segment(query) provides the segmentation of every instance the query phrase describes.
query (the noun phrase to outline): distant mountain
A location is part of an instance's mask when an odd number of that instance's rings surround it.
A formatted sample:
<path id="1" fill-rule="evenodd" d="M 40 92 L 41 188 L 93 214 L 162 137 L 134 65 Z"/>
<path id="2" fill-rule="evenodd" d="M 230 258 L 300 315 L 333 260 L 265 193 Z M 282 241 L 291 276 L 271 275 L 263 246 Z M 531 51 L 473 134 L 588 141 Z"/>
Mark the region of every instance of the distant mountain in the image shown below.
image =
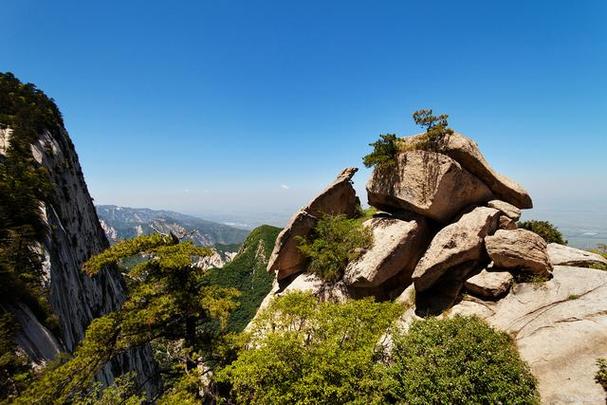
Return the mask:
<path id="1" fill-rule="evenodd" d="M 198 245 L 209 246 L 219 244 L 229 245 L 242 243 L 247 236 L 249 231 L 226 225 L 171 211 L 142 208 L 132 208 L 109 205 L 98 205 L 96 209 L 103 229 L 111 242 L 157 231 L 166 233 L 172 232 L 179 236 L 184 235 Z"/>

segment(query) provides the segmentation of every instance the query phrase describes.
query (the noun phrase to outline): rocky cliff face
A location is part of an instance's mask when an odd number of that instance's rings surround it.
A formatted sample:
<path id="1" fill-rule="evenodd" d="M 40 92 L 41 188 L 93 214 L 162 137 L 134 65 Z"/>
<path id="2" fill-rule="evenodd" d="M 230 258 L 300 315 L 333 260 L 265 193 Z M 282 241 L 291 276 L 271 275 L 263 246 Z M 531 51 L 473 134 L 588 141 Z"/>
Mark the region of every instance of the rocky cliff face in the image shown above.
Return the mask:
<path id="1" fill-rule="evenodd" d="M 39 323 L 23 304 L 16 302 L 14 314 L 23 327 L 18 342 L 34 363 L 43 363 L 53 358 L 59 350 L 72 351 L 83 337 L 87 327 L 93 319 L 118 308 L 124 297 L 124 287 L 120 274 L 115 270 L 107 269 L 91 279 L 80 270 L 85 260 L 107 248 L 109 244 L 101 227 L 84 179 L 75 149 L 66 131 L 62 129 L 53 133 L 47 130 L 42 131 L 31 146 L 32 154 L 37 163 L 48 170 L 53 189 L 49 201 L 42 202 L 41 206 L 49 231 L 48 236 L 41 248 L 46 258 L 44 265 L 44 278 L 48 286 L 50 307 L 59 320 L 61 336 L 54 336 Z M 98 377 L 103 383 L 110 383 L 116 374 L 131 370 L 136 371 L 142 384 L 146 379 L 147 388 L 153 391 L 153 379 L 147 379 L 155 373 L 150 348 L 144 348 L 129 352 L 106 366 Z M 10 129 L 0 130 L 1 146 L 10 143 Z"/>

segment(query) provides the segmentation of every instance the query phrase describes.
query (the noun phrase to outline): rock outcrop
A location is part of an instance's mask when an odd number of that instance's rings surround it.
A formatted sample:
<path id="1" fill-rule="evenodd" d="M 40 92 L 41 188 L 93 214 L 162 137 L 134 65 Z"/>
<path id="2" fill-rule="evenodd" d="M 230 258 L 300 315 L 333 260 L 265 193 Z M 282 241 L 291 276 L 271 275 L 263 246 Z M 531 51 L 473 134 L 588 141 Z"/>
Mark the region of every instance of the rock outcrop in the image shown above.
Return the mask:
<path id="1" fill-rule="evenodd" d="M 545 241 L 538 235 L 530 231 L 523 229 L 516 229 L 514 230 L 498 230 L 494 235 L 485 237 L 485 245 L 488 253 L 495 266 L 499 268 L 524 271 L 540 275 L 546 275 L 553 269 L 548 258 L 547 245 Z"/>
<path id="2" fill-rule="evenodd" d="M 493 195 L 488 187 L 477 178 L 464 169 L 458 162 L 443 154 L 419 150 L 414 150 L 398 154 L 396 162 L 393 169 L 375 170 L 367 185 L 368 200 L 370 205 L 386 211 L 401 209 L 412 211 L 442 223 L 446 223 L 466 207 L 485 203 L 492 199 Z"/>
<path id="3" fill-rule="evenodd" d="M 398 274 L 402 274 L 406 277 L 410 278 L 415 266 L 422 254 L 430 236 L 429 227 L 426 220 L 422 217 L 414 217 L 408 220 L 387 216 L 379 216 L 366 221 L 363 225 L 373 230 L 373 246 L 358 259 L 348 264 L 344 276 L 344 282 L 353 287 L 376 287 Z"/>
<path id="4" fill-rule="evenodd" d="M 482 301 L 468 297 L 449 310 L 449 316 L 462 315 L 475 315 L 485 319 L 489 324 L 508 333 L 514 338 L 523 359 L 527 361 L 538 381 L 542 404 L 605 404 L 605 394 L 600 385 L 593 380 L 597 369 L 596 360 L 607 353 L 607 272 L 591 269 L 557 266 L 553 270 L 553 278 L 539 286 L 532 283 L 515 284 L 510 294 L 498 302 Z"/>
<path id="5" fill-rule="evenodd" d="M 607 259 L 604 257 L 598 254 L 575 248 L 554 243 L 550 243 L 547 247 L 549 259 L 552 265 L 561 265 L 582 267 L 603 266 L 607 266 Z"/>
<path id="6" fill-rule="evenodd" d="M 268 271 L 277 273 L 278 280 L 283 279 L 304 270 L 306 260 L 298 248 L 298 237 L 305 237 L 309 235 L 319 219 L 324 215 L 332 215 L 341 214 L 351 217 L 355 215 L 359 207 L 359 202 L 350 180 L 356 172 L 357 168 L 347 168 L 341 172 L 335 180 L 326 189 L 292 217 L 288 224 L 279 235 L 268 263 Z"/>
<path id="7" fill-rule="evenodd" d="M 480 298 L 492 300 L 499 298 L 507 294 L 513 283 L 514 278 L 509 272 L 503 271 L 492 271 L 482 270 L 480 273 L 466 280 L 465 287 L 467 292 Z"/>
<path id="8" fill-rule="evenodd" d="M 413 280 L 417 291 L 423 291 L 429 288 L 441 278 L 448 271 L 458 265 L 468 262 L 481 262 L 485 254 L 483 246 L 483 239 L 497 229 L 499 214 L 498 210 L 486 207 L 478 207 L 471 212 L 463 215 L 459 221 L 445 227 L 436 234 L 425 253 L 417 265 L 413 274 Z"/>

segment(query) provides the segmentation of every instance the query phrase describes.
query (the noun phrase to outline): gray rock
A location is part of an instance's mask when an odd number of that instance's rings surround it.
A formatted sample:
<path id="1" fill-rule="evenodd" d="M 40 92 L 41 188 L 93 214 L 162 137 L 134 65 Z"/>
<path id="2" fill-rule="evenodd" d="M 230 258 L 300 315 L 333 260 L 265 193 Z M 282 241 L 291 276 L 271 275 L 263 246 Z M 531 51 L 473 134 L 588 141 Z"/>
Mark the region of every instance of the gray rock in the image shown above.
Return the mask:
<path id="1" fill-rule="evenodd" d="M 380 285 L 385 281 L 394 276 L 401 273 L 408 273 L 406 279 L 410 277 L 430 237 L 429 230 L 426 220 L 420 217 L 408 221 L 384 216 L 373 218 L 367 221 L 363 225 L 370 228 L 373 233 L 373 246 L 362 255 L 359 259 L 348 264 L 344 276 L 344 282 L 354 287 L 375 287 Z"/>
<path id="2" fill-rule="evenodd" d="M 485 244 L 487 252 L 494 263 L 495 267 L 514 270 L 521 270 L 537 274 L 547 274 L 553 269 L 548 258 L 546 242 L 538 235 L 530 231 L 523 229 L 516 229 L 514 230 L 498 230 L 494 235 L 485 237 Z"/>
<path id="3" fill-rule="evenodd" d="M 607 266 L 607 259 L 604 257 L 598 254 L 575 248 L 554 243 L 550 243 L 547 248 L 550 261 L 552 265 L 562 265 L 582 267 L 590 267 L 594 265 L 598 265 Z"/>
<path id="4" fill-rule="evenodd" d="M 350 217 L 356 214 L 358 207 L 358 202 L 355 191 L 351 183 L 351 178 L 356 172 L 357 168 L 347 168 L 339 174 L 335 181 L 330 184 L 323 192 L 316 197 L 306 206 L 297 212 L 278 236 L 267 266 L 268 272 L 277 272 L 279 281 L 305 269 L 306 259 L 298 249 L 299 242 L 297 237 L 305 237 L 309 235 L 320 218 L 324 215 L 330 215 L 343 214 Z"/>
<path id="5" fill-rule="evenodd" d="M 450 310 L 448 316 L 463 315 L 477 315 L 486 320 L 490 325 L 506 332 L 514 338 L 522 358 L 527 362 L 538 381 L 542 404 L 605 404 L 605 391 L 593 380 L 597 369 L 596 360 L 607 353 L 607 272 L 592 269 L 558 266 L 554 268 L 552 280 L 539 284 L 534 283 L 520 283 L 513 286 L 510 294 L 496 302 L 480 302 L 471 297 L 463 300 Z"/>
<path id="6" fill-rule="evenodd" d="M 466 280 L 465 285 L 467 291 L 471 294 L 484 299 L 495 299 L 504 296 L 511 288 L 513 281 L 513 277 L 509 272 L 503 271 L 491 271 L 483 270 L 478 274 Z"/>
<path id="7" fill-rule="evenodd" d="M 483 238 L 496 230 L 500 213 L 497 209 L 485 207 L 479 207 L 462 216 L 459 221 L 445 227 L 435 235 L 424 255 L 417 265 L 413 274 L 413 280 L 417 291 L 423 291 L 429 288 L 451 268 L 464 263 L 474 261 L 481 261 L 484 255 Z"/>
<path id="8" fill-rule="evenodd" d="M 392 211 L 400 209 L 409 210 L 443 223 L 447 222 L 457 215 L 464 207 L 485 203 L 493 198 L 491 191 L 484 183 L 464 169 L 461 165 L 451 158 L 443 154 L 418 150 L 413 150 L 402 153 L 397 156 L 397 163 L 392 167 L 375 169 L 367 185 L 368 198 L 369 204 L 381 210 Z"/>

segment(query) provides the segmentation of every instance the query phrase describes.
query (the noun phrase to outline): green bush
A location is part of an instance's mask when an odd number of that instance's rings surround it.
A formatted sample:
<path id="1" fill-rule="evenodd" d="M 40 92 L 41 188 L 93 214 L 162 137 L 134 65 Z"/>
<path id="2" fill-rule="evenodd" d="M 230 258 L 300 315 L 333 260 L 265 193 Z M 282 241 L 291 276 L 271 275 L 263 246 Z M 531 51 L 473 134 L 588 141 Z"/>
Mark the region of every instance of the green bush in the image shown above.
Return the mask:
<path id="1" fill-rule="evenodd" d="M 273 404 L 333 404 L 356 403 L 360 404 L 383 403 L 384 384 L 386 380 L 385 367 L 376 361 L 376 345 L 379 339 L 393 321 L 402 311 L 402 307 L 394 303 L 376 303 L 369 299 L 349 301 L 343 304 L 327 302 L 320 303 L 310 293 L 294 292 L 278 298 L 255 319 L 253 326 L 245 336 L 243 349 L 234 363 L 217 373 L 217 382 L 231 387 L 230 403 Z"/>
<path id="2" fill-rule="evenodd" d="M 422 149 L 438 151 L 443 145 L 448 135 L 452 134 L 453 130 L 448 127 L 448 115 L 442 114 L 434 117 L 432 109 L 422 109 L 413 113 L 413 118 L 416 124 L 426 129 L 426 133 L 424 135 L 424 141 L 417 145 Z"/>
<path id="3" fill-rule="evenodd" d="M 521 359 L 510 337 L 505 333 L 495 331 L 479 318 L 457 316 L 451 319 L 438 320 L 433 318 L 413 323 L 408 333 L 394 338 L 393 363 L 389 370 L 391 388 L 389 397 L 390 403 L 403 401 L 409 404 L 498 404 L 523 404 L 540 403 L 535 380 L 527 366 Z"/>
<path id="4" fill-rule="evenodd" d="M 381 134 L 379 140 L 368 145 L 373 147 L 373 151 L 363 157 L 363 164 L 368 168 L 376 166 L 379 167 L 388 167 L 394 165 L 397 152 L 397 137 L 393 134 Z"/>
<path id="5" fill-rule="evenodd" d="M 358 219 L 349 219 L 343 215 L 326 215 L 318 221 L 314 229 L 314 233 L 312 239 L 299 238 L 299 248 L 303 255 L 311 259 L 307 269 L 324 280 L 334 282 L 341 278 L 348 263 L 359 258 L 363 250 L 372 247 L 373 237 L 370 229 L 362 226 L 362 222 Z"/>
<path id="6" fill-rule="evenodd" d="M 607 359 L 602 358 L 597 360 L 597 365 L 599 368 L 595 376 L 595 381 L 602 386 L 605 391 L 607 392 Z"/>
<path id="7" fill-rule="evenodd" d="M 543 238 L 547 243 L 556 243 L 565 245 L 569 242 L 564 238 L 563 234 L 559 231 L 557 227 L 551 223 L 547 221 L 533 220 L 523 221 L 518 222 L 518 228 L 525 229 L 529 230 L 537 234 Z"/>

